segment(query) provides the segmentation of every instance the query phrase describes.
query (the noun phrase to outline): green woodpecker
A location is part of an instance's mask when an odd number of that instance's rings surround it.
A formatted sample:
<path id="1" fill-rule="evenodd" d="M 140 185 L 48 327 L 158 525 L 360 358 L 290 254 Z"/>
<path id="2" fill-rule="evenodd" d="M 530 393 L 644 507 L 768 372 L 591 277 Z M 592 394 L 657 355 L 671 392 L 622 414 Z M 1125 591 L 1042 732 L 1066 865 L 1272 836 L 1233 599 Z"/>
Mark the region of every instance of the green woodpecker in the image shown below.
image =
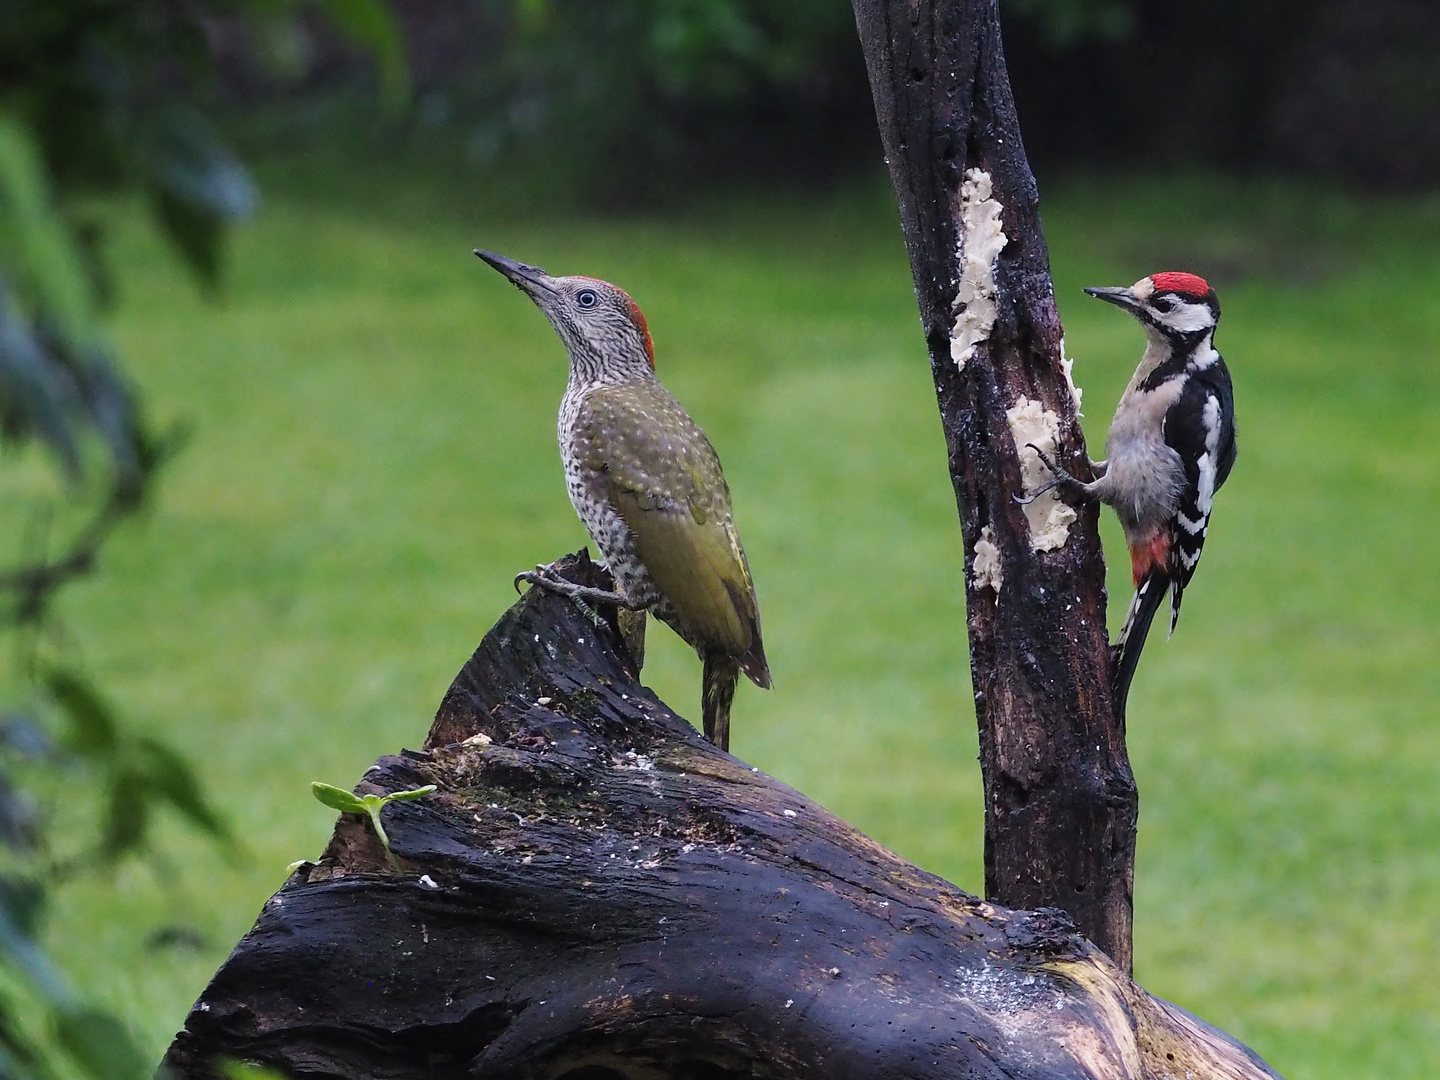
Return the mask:
<path id="1" fill-rule="evenodd" d="M 652 612 L 696 650 L 703 663 L 702 710 L 705 736 L 722 749 L 728 749 L 730 708 L 741 670 L 761 689 L 772 685 L 763 647 L 757 601 L 748 563 L 734 524 L 729 492 L 717 454 L 705 434 L 655 376 L 652 340 L 641 310 L 620 287 L 589 277 L 552 277 L 542 270 L 487 251 L 475 252 L 527 294 L 551 322 L 569 354 L 569 378 L 559 413 L 558 436 L 571 503 L 615 578 L 616 593 L 582 588 L 538 568 L 519 577 L 570 596 Z"/>

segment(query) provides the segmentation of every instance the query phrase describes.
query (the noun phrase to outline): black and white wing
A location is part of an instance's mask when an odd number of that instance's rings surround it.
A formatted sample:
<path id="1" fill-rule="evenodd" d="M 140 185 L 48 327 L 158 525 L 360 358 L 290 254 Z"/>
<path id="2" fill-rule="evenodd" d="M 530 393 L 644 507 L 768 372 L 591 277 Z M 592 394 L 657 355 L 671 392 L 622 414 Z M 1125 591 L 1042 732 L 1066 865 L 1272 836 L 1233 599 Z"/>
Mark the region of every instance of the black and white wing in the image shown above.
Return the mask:
<path id="1" fill-rule="evenodd" d="M 1199 561 L 1208 530 L 1214 495 L 1226 481 L 1236 458 L 1232 384 L 1228 368 L 1216 353 L 1212 361 L 1192 373 L 1178 399 L 1167 414 L 1164 427 L 1164 441 L 1177 452 L 1184 466 L 1186 485 L 1181 495 L 1172 538 L 1171 567 L 1173 578 L 1170 630 L 1173 634 L 1184 589 L 1192 578 Z"/>

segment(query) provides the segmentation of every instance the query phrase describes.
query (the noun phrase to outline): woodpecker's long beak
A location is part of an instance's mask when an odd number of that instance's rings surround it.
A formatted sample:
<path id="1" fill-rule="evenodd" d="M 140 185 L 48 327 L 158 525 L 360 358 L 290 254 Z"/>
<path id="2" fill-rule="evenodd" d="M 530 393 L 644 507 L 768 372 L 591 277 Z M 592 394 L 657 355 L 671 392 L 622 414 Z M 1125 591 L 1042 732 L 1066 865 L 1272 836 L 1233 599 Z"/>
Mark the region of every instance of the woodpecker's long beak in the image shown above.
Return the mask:
<path id="1" fill-rule="evenodd" d="M 532 295 L 536 289 L 553 292 L 554 288 L 549 282 L 549 276 L 544 270 L 492 252 L 476 249 L 474 254 L 502 274 L 520 289 Z"/>
<path id="2" fill-rule="evenodd" d="M 1120 307 L 1128 311 L 1135 312 L 1140 306 L 1140 302 L 1130 287 L 1087 287 L 1082 290 L 1089 295 Z"/>

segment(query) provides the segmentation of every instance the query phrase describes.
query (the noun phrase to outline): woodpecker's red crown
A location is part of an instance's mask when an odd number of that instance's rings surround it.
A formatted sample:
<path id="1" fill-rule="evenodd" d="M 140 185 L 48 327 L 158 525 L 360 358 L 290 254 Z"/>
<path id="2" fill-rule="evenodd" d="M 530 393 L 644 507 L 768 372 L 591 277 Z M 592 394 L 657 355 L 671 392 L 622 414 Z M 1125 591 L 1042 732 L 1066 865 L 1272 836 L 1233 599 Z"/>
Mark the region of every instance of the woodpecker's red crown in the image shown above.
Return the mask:
<path id="1" fill-rule="evenodd" d="M 1151 275 L 1150 279 L 1157 292 L 1170 291 L 1203 301 L 1214 289 L 1200 276 L 1186 272 L 1163 272 Z"/>

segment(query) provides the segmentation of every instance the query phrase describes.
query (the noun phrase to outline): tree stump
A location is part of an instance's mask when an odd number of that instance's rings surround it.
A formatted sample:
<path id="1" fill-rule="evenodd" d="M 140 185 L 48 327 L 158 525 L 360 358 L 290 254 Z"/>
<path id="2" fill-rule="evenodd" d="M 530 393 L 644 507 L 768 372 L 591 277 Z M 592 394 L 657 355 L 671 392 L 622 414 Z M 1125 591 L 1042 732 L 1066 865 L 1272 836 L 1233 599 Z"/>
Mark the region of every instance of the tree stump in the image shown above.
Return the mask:
<path id="1" fill-rule="evenodd" d="M 193 1008 L 164 1062 L 180 1078 L 211 1078 L 221 1058 L 259 1062 L 290 1074 L 344 1078 L 569 1078 L 573 1080 L 757 1077 L 1061 1078 L 1191 1080 L 1276 1077 L 1255 1055 L 1219 1031 L 1141 990 L 1058 910 L 1012 911 L 982 901 L 890 853 L 787 786 L 717 750 L 643 686 L 610 610 L 598 618 L 567 599 L 532 589 L 489 632 L 446 694 L 423 750 L 383 757 L 355 790 L 376 795 L 435 783 L 434 795 L 384 809 L 396 870 L 365 817 L 343 814 L 321 860 L 301 865 L 271 900 Z M 581 583 L 608 589 L 609 578 L 582 554 L 561 561 L 562 574 Z"/>

